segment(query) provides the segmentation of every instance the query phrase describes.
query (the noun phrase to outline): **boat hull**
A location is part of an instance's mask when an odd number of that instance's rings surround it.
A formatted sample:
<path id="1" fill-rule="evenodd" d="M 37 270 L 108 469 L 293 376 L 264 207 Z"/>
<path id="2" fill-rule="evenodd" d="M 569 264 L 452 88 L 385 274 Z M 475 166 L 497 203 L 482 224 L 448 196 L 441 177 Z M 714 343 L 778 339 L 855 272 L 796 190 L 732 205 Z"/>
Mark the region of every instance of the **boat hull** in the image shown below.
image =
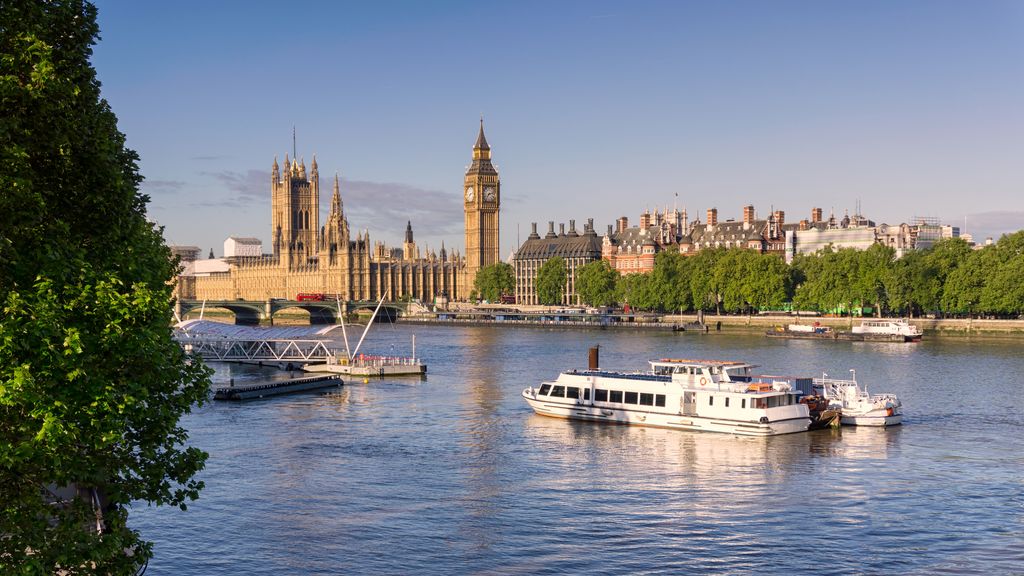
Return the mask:
<path id="1" fill-rule="evenodd" d="M 859 426 L 868 426 L 883 427 L 899 425 L 902 421 L 902 414 L 886 415 L 852 415 L 844 413 L 840 419 L 842 425 Z"/>
<path id="2" fill-rule="evenodd" d="M 810 424 L 810 418 L 803 417 L 764 423 L 658 412 L 627 409 L 615 409 L 580 403 L 575 404 L 554 402 L 536 398 L 524 392 L 523 397 L 534 411 L 539 415 L 567 419 L 615 424 L 644 426 L 683 430 L 728 433 L 746 436 L 770 436 L 802 432 L 807 431 Z"/>

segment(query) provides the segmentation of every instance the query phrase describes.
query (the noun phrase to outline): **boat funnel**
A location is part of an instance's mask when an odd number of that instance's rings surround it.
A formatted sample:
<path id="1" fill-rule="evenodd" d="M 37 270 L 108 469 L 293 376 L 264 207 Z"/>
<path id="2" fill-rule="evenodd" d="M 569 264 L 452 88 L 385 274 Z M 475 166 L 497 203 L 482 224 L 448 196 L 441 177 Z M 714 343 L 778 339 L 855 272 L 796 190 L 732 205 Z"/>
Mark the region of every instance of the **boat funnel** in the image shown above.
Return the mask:
<path id="1" fill-rule="evenodd" d="M 594 371 L 599 370 L 599 346 L 594 346 L 589 349 L 589 360 L 588 369 Z"/>

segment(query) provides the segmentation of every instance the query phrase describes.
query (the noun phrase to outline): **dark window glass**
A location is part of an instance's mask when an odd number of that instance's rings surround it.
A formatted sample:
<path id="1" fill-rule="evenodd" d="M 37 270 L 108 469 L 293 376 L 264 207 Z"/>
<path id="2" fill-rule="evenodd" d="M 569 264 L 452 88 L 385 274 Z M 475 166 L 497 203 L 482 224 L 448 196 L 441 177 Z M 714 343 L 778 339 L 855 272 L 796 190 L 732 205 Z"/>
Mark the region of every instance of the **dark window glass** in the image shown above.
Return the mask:
<path id="1" fill-rule="evenodd" d="M 622 403 L 623 394 L 622 391 L 611 390 L 610 393 L 610 402 Z"/>
<path id="2" fill-rule="evenodd" d="M 709 406 L 714 404 L 714 398 L 713 396 L 709 396 Z"/>
<path id="3" fill-rule="evenodd" d="M 747 400 L 743 399 L 741 401 L 741 408 L 746 408 L 746 401 Z"/>
<path id="4" fill-rule="evenodd" d="M 540 389 L 539 391 L 539 395 L 547 395 L 551 388 L 551 384 L 543 384 Z"/>
<path id="5" fill-rule="evenodd" d="M 556 385 L 553 388 L 550 396 L 555 397 L 564 397 L 564 393 L 565 387 Z"/>
<path id="6" fill-rule="evenodd" d="M 590 398 L 590 390 L 591 389 L 587 388 L 583 390 L 584 398 L 584 400 L 589 400 Z"/>
<path id="7" fill-rule="evenodd" d="M 638 394 L 637 392 L 625 392 L 625 398 L 624 403 L 629 404 L 637 404 Z"/>
<path id="8" fill-rule="evenodd" d="M 580 389 L 577 387 L 566 387 L 566 397 L 569 398 L 578 399 L 579 397 Z"/>
<path id="9" fill-rule="evenodd" d="M 603 402 L 608 400 L 608 391 L 604 389 L 595 389 L 595 401 L 601 401 Z"/>
<path id="10" fill-rule="evenodd" d="M 725 399 L 725 407 L 729 407 L 730 403 L 730 399 L 731 398 L 727 397 Z"/>
<path id="11" fill-rule="evenodd" d="M 654 395 L 647 393 L 640 393 L 639 404 L 649 406 L 654 406 Z"/>
<path id="12" fill-rule="evenodd" d="M 658 394 L 655 398 L 655 405 L 660 407 L 664 407 L 666 404 L 666 396 L 662 394 Z"/>

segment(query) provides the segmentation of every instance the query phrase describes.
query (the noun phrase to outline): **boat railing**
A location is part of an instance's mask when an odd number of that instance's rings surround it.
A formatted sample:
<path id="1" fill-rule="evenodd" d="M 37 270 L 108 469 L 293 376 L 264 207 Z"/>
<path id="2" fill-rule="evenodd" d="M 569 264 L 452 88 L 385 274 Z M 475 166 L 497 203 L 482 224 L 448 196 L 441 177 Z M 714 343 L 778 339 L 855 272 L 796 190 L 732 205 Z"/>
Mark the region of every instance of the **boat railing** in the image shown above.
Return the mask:
<path id="1" fill-rule="evenodd" d="M 336 355 L 334 363 L 340 365 L 350 365 L 356 367 L 374 367 L 397 366 L 415 366 L 421 364 L 421 359 L 413 357 L 387 356 L 369 355 L 360 354 L 354 357 L 350 360 L 343 354 Z"/>

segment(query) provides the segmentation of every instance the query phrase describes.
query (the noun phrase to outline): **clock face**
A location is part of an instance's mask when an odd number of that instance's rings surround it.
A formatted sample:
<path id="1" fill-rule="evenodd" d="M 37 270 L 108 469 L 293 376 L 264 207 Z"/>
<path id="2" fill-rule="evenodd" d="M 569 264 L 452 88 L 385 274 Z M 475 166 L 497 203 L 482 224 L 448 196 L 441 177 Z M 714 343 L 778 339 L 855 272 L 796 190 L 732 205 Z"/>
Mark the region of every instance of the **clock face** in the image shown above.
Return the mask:
<path id="1" fill-rule="evenodd" d="M 475 196 L 474 192 L 474 188 L 471 186 L 466 188 L 465 195 L 466 201 L 473 201 L 473 200 Z"/>
<path id="2" fill-rule="evenodd" d="M 487 186 L 484 190 L 484 200 L 489 202 L 493 202 L 496 196 L 494 187 Z"/>

